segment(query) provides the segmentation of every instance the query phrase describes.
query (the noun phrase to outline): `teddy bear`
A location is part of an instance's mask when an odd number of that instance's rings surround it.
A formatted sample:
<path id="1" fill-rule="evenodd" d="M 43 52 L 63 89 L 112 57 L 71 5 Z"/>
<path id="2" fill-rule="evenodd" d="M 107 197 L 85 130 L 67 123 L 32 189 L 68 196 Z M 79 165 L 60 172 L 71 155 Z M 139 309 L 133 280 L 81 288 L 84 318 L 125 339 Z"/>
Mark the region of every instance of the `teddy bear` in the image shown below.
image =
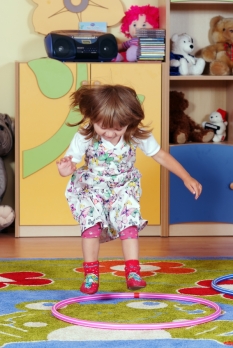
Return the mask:
<path id="1" fill-rule="evenodd" d="M 9 115 L 0 113 L 0 204 L 2 201 L 6 190 L 7 184 L 7 175 L 5 166 L 4 161 L 4 157 L 8 155 L 11 150 L 13 146 L 14 138 L 14 122 Z M 13 223 L 15 219 L 15 213 L 12 207 L 5 205 L 0 205 L 0 231 L 2 231 Z"/>
<path id="2" fill-rule="evenodd" d="M 218 110 L 212 112 L 209 117 L 210 122 L 203 122 L 202 125 L 204 129 L 210 129 L 214 130 L 215 134 L 212 140 L 214 141 L 212 142 L 220 142 L 225 140 L 226 136 L 226 127 L 228 123 L 226 120 L 226 111 L 222 109 L 216 109 Z"/>
<path id="3" fill-rule="evenodd" d="M 133 62 L 137 61 L 138 42 L 138 38 L 136 37 L 137 29 L 146 28 L 144 29 L 151 28 L 159 28 L 159 10 L 156 6 L 146 5 L 144 6 L 132 6 L 126 11 L 124 16 L 122 20 L 121 28 L 121 32 L 125 34 L 125 36 L 130 39 L 118 45 L 118 50 L 119 52 L 115 61 L 124 61 Z"/>
<path id="4" fill-rule="evenodd" d="M 209 74 L 215 76 L 224 76 L 233 74 L 233 18 L 225 18 L 219 15 L 211 19 L 210 24 L 209 36 L 212 42 L 212 44 L 204 48 L 197 52 L 198 56 L 201 56 L 205 61 L 209 63 Z"/>
<path id="5" fill-rule="evenodd" d="M 193 39 L 188 34 L 184 33 L 179 35 L 175 33 L 172 37 L 171 40 L 170 64 L 170 75 L 200 75 L 203 73 L 205 66 L 205 62 L 203 58 L 197 58 L 190 54 L 194 49 Z"/>
<path id="6" fill-rule="evenodd" d="M 189 142 L 200 142 L 204 143 L 209 142 L 213 139 L 214 135 L 214 131 L 212 130 L 203 129 L 202 126 L 193 121 L 189 116 L 184 113 L 184 111 L 189 105 L 189 103 L 185 96 L 183 92 L 174 91 L 170 91 L 170 102 L 169 125 L 169 133 L 170 143 L 179 144 L 183 144 Z"/>

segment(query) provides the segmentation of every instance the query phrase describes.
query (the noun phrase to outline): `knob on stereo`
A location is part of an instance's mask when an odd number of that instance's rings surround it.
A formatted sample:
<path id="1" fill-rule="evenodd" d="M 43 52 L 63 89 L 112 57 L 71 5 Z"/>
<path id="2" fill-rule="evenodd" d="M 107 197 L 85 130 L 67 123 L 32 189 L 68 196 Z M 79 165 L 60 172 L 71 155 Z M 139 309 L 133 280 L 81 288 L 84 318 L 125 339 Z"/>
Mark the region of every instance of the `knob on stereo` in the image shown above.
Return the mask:
<path id="1" fill-rule="evenodd" d="M 231 182 L 229 186 L 232 191 L 233 189 L 233 181 L 232 184 Z"/>

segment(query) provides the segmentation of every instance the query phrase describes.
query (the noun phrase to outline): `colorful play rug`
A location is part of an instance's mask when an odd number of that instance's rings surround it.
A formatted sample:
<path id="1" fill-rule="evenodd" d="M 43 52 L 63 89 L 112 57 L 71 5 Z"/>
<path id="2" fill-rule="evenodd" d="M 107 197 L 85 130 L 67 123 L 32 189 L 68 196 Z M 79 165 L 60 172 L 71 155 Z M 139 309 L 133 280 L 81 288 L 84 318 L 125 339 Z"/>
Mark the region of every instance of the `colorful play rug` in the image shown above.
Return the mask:
<path id="1" fill-rule="evenodd" d="M 215 291 L 211 286 L 211 281 L 219 277 L 233 273 L 233 259 L 226 258 L 214 259 L 182 259 L 141 259 L 141 272 L 148 285 L 142 292 L 188 295 L 206 299 L 218 304 L 222 310 L 222 314 L 214 321 L 190 327 L 156 330 L 113 330 L 92 328 L 70 324 L 59 320 L 51 315 L 51 307 L 56 303 L 62 300 L 83 295 L 78 291 L 83 278 L 82 269 L 82 260 L 70 259 L 0 259 L 0 347 L 15 348 L 71 348 L 75 347 L 86 348 L 116 348 L 120 347 L 133 348 L 157 347 L 164 348 L 197 348 L 233 346 L 233 296 Z M 153 323 L 192 320 L 209 315 L 213 309 L 196 303 L 175 300 L 137 299 L 123 299 L 119 298 L 99 301 L 88 301 L 68 306 L 61 310 L 64 314 L 84 320 L 130 324 L 135 323 Z M 100 275 L 101 283 L 99 293 L 119 293 L 130 292 L 126 289 L 124 275 L 124 263 L 122 259 L 106 260 L 100 260 Z M 233 290 L 233 279 L 222 282 L 221 286 Z"/>

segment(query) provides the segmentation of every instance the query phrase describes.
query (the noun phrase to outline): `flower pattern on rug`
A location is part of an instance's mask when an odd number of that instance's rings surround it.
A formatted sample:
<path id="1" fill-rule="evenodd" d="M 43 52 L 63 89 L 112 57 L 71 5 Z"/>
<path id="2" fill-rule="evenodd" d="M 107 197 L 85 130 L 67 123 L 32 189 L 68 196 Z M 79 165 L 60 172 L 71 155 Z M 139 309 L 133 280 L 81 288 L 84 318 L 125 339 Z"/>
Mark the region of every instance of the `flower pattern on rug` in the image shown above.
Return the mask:
<path id="1" fill-rule="evenodd" d="M 212 288 L 211 284 L 213 280 L 213 279 L 209 280 L 202 280 L 197 282 L 195 287 L 183 288 L 179 289 L 178 292 L 182 294 L 193 295 L 206 296 L 221 295 L 225 298 L 233 300 L 233 296 L 226 294 L 221 293 Z M 227 285 L 227 288 L 230 289 L 230 287 L 233 291 L 233 280 L 227 280 L 221 282 L 221 286 Z"/>
<path id="2" fill-rule="evenodd" d="M 233 302 L 231 297 L 219 293 L 211 288 L 211 281 L 218 276 L 231 273 L 233 265 L 233 259 L 205 259 L 201 260 L 185 259 L 140 259 L 143 277 L 148 274 L 147 287 L 142 291 L 149 294 L 154 292 L 172 294 L 180 293 L 205 297 L 211 296 L 210 300 L 218 303 L 222 311 L 220 317 L 212 321 L 198 325 L 191 326 L 185 329 L 177 328 L 162 330 L 133 331 L 123 330 L 102 330 L 69 324 L 53 317 L 50 312 L 53 305 L 59 301 L 84 295 L 78 290 L 83 281 L 82 265 L 83 259 L 47 259 L 5 260 L 1 261 L 0 284 L 1 303 L 0 310 L 1 326 L 0 347 L 41 348 L 57 347 L 58 343 L 64 348 L 74 348 L 82 344 L 82 348 L 94 347 L 99 348 L 126 346 L 130 348 L 153 347 L 159 344 L 160 348 L 186 347 L 193 348 L 220 348 L 224 346 L 233 346 Z M 114 322 L 127 323 L 136 319 L 138 323 L 188 320 L 198 318 L 212 312 L 212 310 L 186 301 L 176 301 L 131 299 L 115 299 L 105 301 L 86 301 L 84 305 L 71 306 L 64 310 L 69 315 L 83 319 L 103 321 L 105 316 Z M 126 292 L 124 277 L 124 261 L 121 257 L 119 260 L 100 260 L 100 293 Z M 229 289 L 233 289 L 233 280 L 218 284 Z"/>
<path id="3" fill-rule="evenodd" d="M 46 275 L 45 274 L 38 272 L 11 272 L 9 273 L 0 273 L 0 288 L 4 288 L 10 286 L 8 285 L 28 286 L 41 286 L 51 284 L 53 281 L 49 279 L 44 278 L 40 278 Z"/>
<path id="4" fill-rule="evenodd" d="M 183 263 L 177 262 L 165 262 L 148 262 L 140 264 L 141 270 L 140 272 L 142 277 L 152 276 L 158 273 L 173 274 L 185 274 L 194 273 L 196 269 L 190 268 L 186 268 Z M 125 272 L 124 270 L 125 264 L 124 260 L 109 260 L 107 261 L 100 261 L 100 265 L 99 272 L 101 274 L 111 273 L 113 275 L 121 277 L 125 277 Z M 79 272 L 83 273 L 83 267 L 79 267 L 75 268 L 75 272 Z"/>

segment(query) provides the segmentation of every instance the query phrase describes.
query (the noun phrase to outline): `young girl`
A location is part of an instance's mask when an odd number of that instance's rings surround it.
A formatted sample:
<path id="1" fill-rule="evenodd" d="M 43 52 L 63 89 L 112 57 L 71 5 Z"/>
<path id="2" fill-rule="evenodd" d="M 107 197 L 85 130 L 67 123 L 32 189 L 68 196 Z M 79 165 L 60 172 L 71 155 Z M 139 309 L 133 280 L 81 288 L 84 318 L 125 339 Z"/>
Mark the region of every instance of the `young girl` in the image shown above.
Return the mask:
<path id="1" fill-rule="evenodd" d="M 139 200 L 141 195 L 141 189 L 140 182 L 141 174 L 134 166 L 137 146 L 147 155 L 152 158 L 182 179 L 186 187 L 198 198 L 202 189 L 201 185 L 168 153 L 162 150 L 152 135 L 150 130 L 142 124 L 144 113 L 135 91 L 128 87 L 120 85 L 82 85 L 77 91 L 72 94 L 72 107 L 83 115 L 81 121 L 71 126 L 80 126 L 78 131 L 73 138 L 64 158 L 57 161 L 58 170 L 61 176 L 68 176 L 72 175 L 66 190 L 66 197 L 73 216 L 80 224 L 82 236 L 82 246 L 84 261 L 83 265 L 85 276 L 80 291 L 87 294 L 92 294 L 97 292 L 99 284 L 99 267 L 98 256 L 100 243 L 120 238 L 122 242 L 123 255 L 125 260 L 125 272 L 127 288 L 133 290 L 145 287 L 146 283 L 140 275 L 138 237 L 138 232 L 146 226 L 147 222 L 141 217 Z M 85 155 L 85 166 L 77 169 L 75 164 L 80 162 Z"/>

